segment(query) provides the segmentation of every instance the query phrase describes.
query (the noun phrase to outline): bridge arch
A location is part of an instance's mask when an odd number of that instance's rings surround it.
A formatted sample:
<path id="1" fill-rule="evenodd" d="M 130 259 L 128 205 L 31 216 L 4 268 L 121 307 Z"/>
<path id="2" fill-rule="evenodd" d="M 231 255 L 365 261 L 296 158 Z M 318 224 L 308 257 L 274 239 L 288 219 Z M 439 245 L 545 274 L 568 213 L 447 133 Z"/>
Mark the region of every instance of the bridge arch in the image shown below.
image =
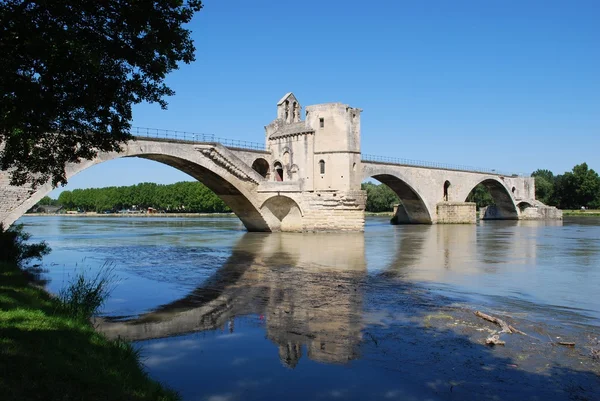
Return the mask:
<path id="1" fill-rule="evenodd" d="M 122 152 L 99 153 L 94 160 L 82 160 L 81 163 L 67 165 L 66 170 L 67 180 L 92 166 L 120 158 L 129 157 L 137 157 L 155 161 L 175 168 L 191 176 L 208 187 L 229 206 L 249 231 L 271 231 L 270 225 L 260 211 L 259 201 L 255 199 L 251 191 L 252 186 L 264 179 L 253 170 L 245 171 L 231 163 L 220 151 L 226 153 L 226 148 L 195 146 L 182 147 L 175 143 L 148 141 L 132 141 L 122 146 Z M 34 191 L 30 191 L 29 198 L 13 209 L 3 223 L 10 225 L 55 188 L 48 182 Z"/>
<path id="2" fill-rule="evenodd" d="M 367 169 L 364 174 L 363 179 L 372 178 L 384 184 L 394 191 L 402 203 L 405 214 L 405 216 L 400 216 L 402 209 L 397 213 L 400 222 L 404 222 L 412 224 L 432 224 L 432 214 L 422 197 L 408 179 L 399 175 L 395 172 L 389 172 L 384 169 Z"/>
<path id="3" fill-rule="evenodd" d="M 463 199 L 466 201 L 470 193 L 474 190 L 477 185 L 484 185 L 494 200 L 495 206 L 491 207 L 486 210 L 486 215 L 480 217 L 490 219 L 517 220 L 519 217 L 519 210 L 513 198 L 513 193 L 499 177 L 488 176 L 481 179 L 473 185 L 468 187 L 470 189 Z"/>
<path id="4" fill-rule="evenodd" d="M 518 208 L 521 213 L 525 211 L 528 207 L 529 208 L 534 206 L 529 202 L 525 201 L 522 201 L 517 204 L 517 206 Z"/>
<path id="5" fill-rule="evenodd" d="M 277 226 L 271 227 L 279 231 L 302 231 L 302 218 L 304 214 L 296 201 L 289 197 L 281 195 L 277 195 L 268 199 L 260 206 L 260 212 Z"/>

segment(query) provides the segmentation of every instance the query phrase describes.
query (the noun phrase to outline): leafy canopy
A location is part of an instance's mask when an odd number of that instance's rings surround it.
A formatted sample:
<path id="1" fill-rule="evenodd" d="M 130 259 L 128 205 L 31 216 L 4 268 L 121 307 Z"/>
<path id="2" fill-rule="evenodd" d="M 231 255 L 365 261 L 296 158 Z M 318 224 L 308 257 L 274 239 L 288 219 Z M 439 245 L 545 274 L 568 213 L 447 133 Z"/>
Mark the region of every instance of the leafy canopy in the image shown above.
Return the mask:
<path id="1" fill-rule="evenodd" d="M 51 180 L 54 186 L 66 183 L 65 164 L 95 157 L 98 151 L 119 151 L 121 143 L 129 138 L 132 105 L 142 102 L 158 103 L 164 109 L 167 105 L 164 98 L 175 93 L 163 82 L 167 74 L 178 68 L 178 62 L 194 62 L 194 48 L 190 33 L 184 26 L 202 6 L 201 0 L 114 0 L 92 1 L 70 0 L 5 0 L 0 3 L 0 132 L 0 170 L 11 170 L 11 183 L 15 185 L 30 183 L 35 186 Z"/>

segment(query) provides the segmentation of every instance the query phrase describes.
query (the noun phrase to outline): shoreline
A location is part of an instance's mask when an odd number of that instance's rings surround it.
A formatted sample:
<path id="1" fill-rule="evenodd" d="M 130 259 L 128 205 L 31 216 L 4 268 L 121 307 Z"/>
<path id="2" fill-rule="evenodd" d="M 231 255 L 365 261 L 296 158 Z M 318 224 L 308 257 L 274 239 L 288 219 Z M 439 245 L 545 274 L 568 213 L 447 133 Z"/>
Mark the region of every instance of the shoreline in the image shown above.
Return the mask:
<path id="1" fill-rule="evenodd" d="M 36 284 L 34 276 L 14 263 L 0 262 L 0 296 L 2 307 L 0 311 L 0 340 L 3 345 L 0 351 L 0 371 L 4 372 L 0 382 L 0 391 L 6 399 L 23 400 L 49 400 L 84 399 L 94 401 L 118 399 L 157 401 L 176 401 L 181 399 L 177 392 L 150 378 L 141 361 L 139 352 L 127 341 L 110 339 L 96 330 L 89 320 L 75 317 L 66 310 L 56 296 L 47 291 L 42 285 Z"/>
<path id="2" fill-rule="evenodd" d="M 55 216 L 76 217 L 149 217 L 171 218 L 192 217 L 236 217 L 235 213 L 231 212 L 227 213 L 147 213 L 108 213 L 84 212 L 82 213 L 27 213 L 22 216 L 41 217 Z M 563 217 L 600 217 L 600 210 L 593 209 L 584 211 L 576 210 L 563 210 Z M 393 212 L 365 212 L 365 217 L 393 217 Z"/>
<path id="3" fill-rule="evenodd" d="M 166 217 L 164 218 L 171 217 L 231 217 L 236 215 L 232 212 L 228 213 L 149 213 L 107 213 L 86 212 L 82 213 L 27 213 L 22 216 L 40 217 L 53 216 L 78 217 Z"/>

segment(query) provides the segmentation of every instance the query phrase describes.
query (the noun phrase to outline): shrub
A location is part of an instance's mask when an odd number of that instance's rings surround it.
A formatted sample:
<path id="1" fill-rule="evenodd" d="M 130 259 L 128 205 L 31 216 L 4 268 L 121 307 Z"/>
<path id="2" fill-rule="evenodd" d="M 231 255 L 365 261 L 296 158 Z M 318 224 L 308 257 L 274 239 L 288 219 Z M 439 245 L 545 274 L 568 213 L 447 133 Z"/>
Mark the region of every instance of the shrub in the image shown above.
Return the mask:
<path id="1" fill-rule="evenodd" d="M 63 307 L 68 314 L 75 318 L 88 319 L 97 314 L 114 288 L 116 281 L 116 277 L 114 273 L 114 268 L 112 264 L 105 263 L 94 276 L 90 277 L 82 271 L 77 274 L 73 279 L 68 282 L 67 286 L 59 291 L 58 297 Z"/>
<path id="2" fill-rule="evenodd" d="M 13 263 L 20 266 L 25 262 L 31 259 L 40 259 L 52 250 L 45 241 L 38 243 L 29 244 L 26 242 L 30 239 L 31 235 L 23 231 L 23 224 L 14 225 L 7 230 L 0 224 L 0 262 Z"/>

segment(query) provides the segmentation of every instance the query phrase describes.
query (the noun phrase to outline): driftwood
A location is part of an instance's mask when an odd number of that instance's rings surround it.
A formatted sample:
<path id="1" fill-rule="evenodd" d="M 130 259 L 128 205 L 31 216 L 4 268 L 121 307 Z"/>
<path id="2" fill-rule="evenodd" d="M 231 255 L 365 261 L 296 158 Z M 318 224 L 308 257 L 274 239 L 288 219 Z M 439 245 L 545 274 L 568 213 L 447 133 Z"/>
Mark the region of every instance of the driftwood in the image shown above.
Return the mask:
<path id="1" fill-rule="evenodd" d="M 570 347 L 574 347 L 576 344 L 574 342 L 570 342 L 561 341 L 557 342 L 557 344 Z"/>
<path id="2" fill-rule="evenodd" d="M 527 334 L 515 328 L 511 325 L 509 325 L 509 327 L 512 333 L 515 333 L 527 336 Z"/>
<path id="3" fill-rule="evenodd" d="M 499 339 L 499 335 L 493 335 L 489 337 L 488 337 L 485 342 L 488 345 L 505 345 L 505 342 Z"/>
<path id="4" fill-rule="evenodd" d="M 499 325 L 502 329 L 499 333 L 510 333 L 508 334 L 516 333 L 524 335 L 527 334 L 509 325 L 504 321 L 500 319 L 486 314 L 476 310 L 475 315 L 492 323 Z M 486 342 L 487 344 L 487 339 Z"/>

